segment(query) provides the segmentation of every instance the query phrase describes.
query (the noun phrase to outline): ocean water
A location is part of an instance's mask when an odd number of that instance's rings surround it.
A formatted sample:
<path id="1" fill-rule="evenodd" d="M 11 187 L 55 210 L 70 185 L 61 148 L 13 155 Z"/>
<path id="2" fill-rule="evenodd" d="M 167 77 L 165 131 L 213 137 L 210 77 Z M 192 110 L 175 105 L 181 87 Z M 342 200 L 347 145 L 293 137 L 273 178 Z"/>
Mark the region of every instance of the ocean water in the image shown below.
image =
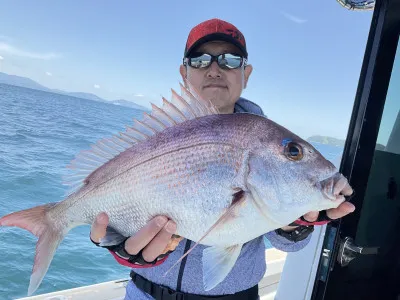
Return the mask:
<path id="1" fill-rule="evenodd" d="M 0 84 L 0 216 L 16 211 L 42 204 L 62 200 L 67 187 L 62 184 L 62 176 L 65 172 L 65 168 L 78 152 L 101 138 L 109 136 L 124 129 L 126 125 L 132 124 L 132 118 L 141 118 L 142 112 L 135 109 L 50 93 L 18 87 Z M 95 247 L 89 240 L 90 226 L 81 226 L 70 231 L 59 247 L 45 277 L 36 294 L 45 293 L 129 277 L 129 269 L 116 263 L 107 250 Z M 27 231 L 13 227 L 0 228 L 0 299 L 13 299 L 26 296 L 30 278 L 37 238 Z M 329 159 L 335 160 L 341 152 L 342 148 L 316 144 L 314 145 Z"/>

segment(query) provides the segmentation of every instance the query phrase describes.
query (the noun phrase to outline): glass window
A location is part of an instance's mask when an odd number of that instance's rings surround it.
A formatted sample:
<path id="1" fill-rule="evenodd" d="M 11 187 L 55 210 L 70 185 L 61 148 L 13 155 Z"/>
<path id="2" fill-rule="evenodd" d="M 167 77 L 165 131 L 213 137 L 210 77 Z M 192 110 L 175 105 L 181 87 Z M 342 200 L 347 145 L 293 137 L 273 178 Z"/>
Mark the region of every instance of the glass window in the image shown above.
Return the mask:
<path id="1" fill-rule="evenodd" d="M 354 284 L 354 293 L 367 296 L 376 293 L 383 299 L 395 299 L 400 293 L 400 287 L 397 280 L 400 276 L 400 197 L 399 193 L 400 173 L 400 52 L 398 48 L 393 69 L 381 123 L 364 201 L 355 241 L 357 245 L 364 247 L 379 247 L 379 253 L 375 255 L 362 255 L 349 264 L 349 281 L 353 283 L 359 282 L 364 284 L 360 285 Z M 372 284 L 365 285 L 366 280 Z"/>

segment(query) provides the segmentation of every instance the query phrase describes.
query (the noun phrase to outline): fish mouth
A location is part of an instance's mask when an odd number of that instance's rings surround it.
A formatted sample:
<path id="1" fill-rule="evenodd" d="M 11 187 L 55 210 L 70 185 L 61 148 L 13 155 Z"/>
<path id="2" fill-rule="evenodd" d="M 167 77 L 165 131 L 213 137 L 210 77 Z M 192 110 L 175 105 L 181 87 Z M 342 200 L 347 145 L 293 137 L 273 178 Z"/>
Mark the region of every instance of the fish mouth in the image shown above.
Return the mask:
<path id="1" fill-rule="evenodd" d="M 327 192 L 324 188 L 322 191 L 322 196 L 323 194 L 324 198 L 332 202 L 337 203 L 335 202 L 340 203 L 344 201 L 345 201 L 345 197 L 342 195 L 335 195 L 330 192 Z"/>
<path id="2" fill-rule="evenodd" d="M 329 201 L 341 203 L 341 202 L 345 201 L 345 194 L 351 194 L 352 190 L 346 178 L 340 173 L 336 171 L 336 173 L 325 179 L 317 183 L 317 187 L 321 192 L 325 199 L 329 200 Z"/>

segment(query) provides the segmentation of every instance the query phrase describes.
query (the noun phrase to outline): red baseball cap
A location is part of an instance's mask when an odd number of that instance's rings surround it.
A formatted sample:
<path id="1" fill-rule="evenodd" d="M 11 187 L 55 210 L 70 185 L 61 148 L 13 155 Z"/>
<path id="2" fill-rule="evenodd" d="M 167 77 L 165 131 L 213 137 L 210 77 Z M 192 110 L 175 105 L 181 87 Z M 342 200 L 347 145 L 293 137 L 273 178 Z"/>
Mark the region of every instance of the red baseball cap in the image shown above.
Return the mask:
<path id="1" fill-rule="evenodd" d="M 232 24 L 228 22 L 215 18 L 213 19 L 207 20 L 195 26 L 190 32 L 188 36 L 186 44 L 184 53 L 184 57 L 187 57 L 193 49 L 202 44 L 209 41 L 214 40 L 219 40 L 228 42 L 233 44 L 239 48 L 243 53 L 243 55 L 247 58 L 248 54 L 247 52 L 245 39 L 242 33 Z"/>

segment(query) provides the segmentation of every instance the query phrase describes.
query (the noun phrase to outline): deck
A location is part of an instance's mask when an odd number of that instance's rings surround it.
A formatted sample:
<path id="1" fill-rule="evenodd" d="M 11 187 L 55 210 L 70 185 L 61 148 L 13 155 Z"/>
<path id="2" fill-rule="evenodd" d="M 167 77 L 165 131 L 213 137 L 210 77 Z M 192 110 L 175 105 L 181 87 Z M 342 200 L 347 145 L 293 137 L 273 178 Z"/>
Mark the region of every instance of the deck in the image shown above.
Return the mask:
<path id="1" fill-rule="evenodd" d="M 116 280 L 82 287 L 55 292 L 16 299 L 19 300 L 85 300 L 89 299 L 104 300 L 124 300 L 125 288 L 130 278 L 126 279 Z M 266 249 L 266 260 L 268 264 L 267 271 L 264 276 L 259 285 L 259 292 L 261 300 L 273 300 L 277 289 L 286 256 L 286 253 L 275 249 Z"/>

